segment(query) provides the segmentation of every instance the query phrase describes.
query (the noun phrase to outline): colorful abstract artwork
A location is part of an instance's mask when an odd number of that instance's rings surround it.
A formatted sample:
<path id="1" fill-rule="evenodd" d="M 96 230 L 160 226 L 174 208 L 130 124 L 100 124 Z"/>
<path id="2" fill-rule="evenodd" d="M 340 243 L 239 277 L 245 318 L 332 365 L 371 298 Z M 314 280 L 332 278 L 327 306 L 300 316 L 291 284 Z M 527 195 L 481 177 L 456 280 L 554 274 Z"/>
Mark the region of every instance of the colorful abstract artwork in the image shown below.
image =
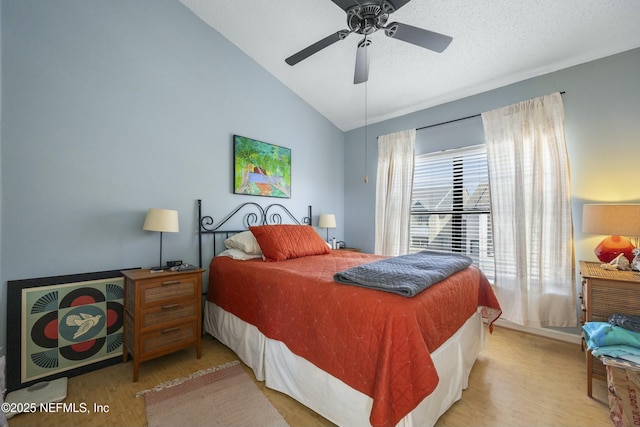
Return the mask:
<path id="1" fill-rule="evenodd" d="M 21 388 L 40 381 L 66 376 L 71 376 L 121 361 L 123 349 L 124 280 L 119 271 L 110 271 L 77 276 L 61 276 L 48 280 L 39 278 L 40 283 L 52 281 L 56 284 L 33 286 L 24 286 L 27 281 L 8 282 L 8 305 L 14 304 L 14 310 L 8 310 L 7 386 L 8 390 Z M 75 281 L 78 277 L 87 280 Z M 15 307 L 21 308 L 16 313 Z"/>
<path id="2" fill-rule="evenodd" d="M 263 142 L 237 135 L 234 135 L 234 193 L 239 194 L 286 198 L 291 198 L 291 149 Z"/>

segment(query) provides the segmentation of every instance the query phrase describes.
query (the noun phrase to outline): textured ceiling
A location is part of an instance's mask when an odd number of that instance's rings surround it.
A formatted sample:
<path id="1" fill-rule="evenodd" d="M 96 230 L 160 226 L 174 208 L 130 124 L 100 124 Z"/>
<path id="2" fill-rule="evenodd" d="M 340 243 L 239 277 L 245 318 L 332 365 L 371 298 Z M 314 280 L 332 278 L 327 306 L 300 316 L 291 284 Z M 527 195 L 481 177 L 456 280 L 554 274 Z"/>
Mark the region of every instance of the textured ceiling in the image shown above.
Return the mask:
<path id="1" fill-rule="evenodd" d="M 371 123 L 395 117 L 596 59 L 640 47 L 640 0 L 412 0 L 390 16 L 390 20 L 412 25 L 451 36 L 454 42 L 442 53 L 437 53 L 388 37 L 380 30 L 371 36 L 369 81 L 365 84 L 353 85 L 356 46 L 363 36 L 353 34 L 293 66 L 286 65 L 284 59 L 336 31 L 347 28 L 345 12 L 329 0 L 180 0 L 183 4 L 248 55 L 343 131 L 365 125 L 365 85 L 367 93 L 367 122 Z"/>

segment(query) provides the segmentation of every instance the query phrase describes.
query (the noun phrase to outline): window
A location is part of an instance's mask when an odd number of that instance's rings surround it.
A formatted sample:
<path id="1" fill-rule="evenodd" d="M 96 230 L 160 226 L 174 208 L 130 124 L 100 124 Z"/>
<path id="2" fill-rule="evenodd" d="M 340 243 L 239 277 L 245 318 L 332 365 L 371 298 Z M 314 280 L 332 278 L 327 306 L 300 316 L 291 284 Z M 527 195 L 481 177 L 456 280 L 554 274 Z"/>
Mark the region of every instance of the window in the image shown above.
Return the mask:
<path id="1" fill-rule="evenodd" d="M 478 267 L 493 281 L 494 264 L 491 225 L 490 198 L 486 150 L 483 144 L 464 148 L 419 155 L 415 159 L 410 231 L 410 254 L 425 249 L 439 251 L 458 252 L 470 256 Z"/>

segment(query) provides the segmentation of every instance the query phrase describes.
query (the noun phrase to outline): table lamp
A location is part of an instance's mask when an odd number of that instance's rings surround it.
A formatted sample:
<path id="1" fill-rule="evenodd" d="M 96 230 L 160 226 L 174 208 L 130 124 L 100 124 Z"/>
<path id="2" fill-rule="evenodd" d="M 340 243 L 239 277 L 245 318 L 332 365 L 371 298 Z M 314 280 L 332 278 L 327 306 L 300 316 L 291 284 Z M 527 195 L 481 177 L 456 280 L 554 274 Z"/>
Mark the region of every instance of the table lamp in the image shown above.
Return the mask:
<path id="1" fill-rule="evenodd" d="M 640 236 L 640 204 L 585 204 L 583 207 L 583 214 L 582 229 L 583 233 L 609 235 L 595 248 L 594 252 L 601 262 L 608 263 L 623 253 L 630 262 L 635 258 L 632 252 L 638 244 L 638 236 Z M 634 236 L 636 241 L 636 245 L 632 244 L 627 238 L 621 236 Z"/>
<path id="2" fill-rule="evenodd" d="M 329 241 L 328 234 L 328 229 L 331 228 L 335 228 L 337 227 L 335 215 L 333 214 L 321 214 L 319 217 L 318 227 L 321 228 L 325 228 L 327 229 L 326 234 L 327 232 L 327 242 Z"/>
<path id="3" fill-rule="evenodd" d="M 159 267 L 153 269 L 162 269 L 162 240 L 163 232 L 179 232 L 178 212 L 175 210 L 153 208 L 149 208 L 147 213 L 143 227 L 143 230 L 160 232 L 160 262 Z"/>

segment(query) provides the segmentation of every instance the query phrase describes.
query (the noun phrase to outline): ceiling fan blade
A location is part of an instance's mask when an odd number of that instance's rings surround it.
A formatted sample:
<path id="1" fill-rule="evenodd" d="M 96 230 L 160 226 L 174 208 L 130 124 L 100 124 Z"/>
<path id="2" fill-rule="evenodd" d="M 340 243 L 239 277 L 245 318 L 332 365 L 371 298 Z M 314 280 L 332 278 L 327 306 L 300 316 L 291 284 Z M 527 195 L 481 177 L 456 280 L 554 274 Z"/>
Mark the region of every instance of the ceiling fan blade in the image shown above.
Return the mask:
<path id="1" fill-rule="evenodd" d="M 396 11 L 406 4 L 412 0 L 388 0 L 393 6 L 395 11 Z"/>
<path id="2" fill-rule="evenodd" d="M 330 0 L 346 12 L 349 9 L 355 6 L 359 6 L 359 3 L 355 0 Z"/>
<path id="3" fill-rule="evenodd" d="M 340 30 L 311 45 L 286 59 L 285 60 L 286 63 L 292 66 L 325 48 L 338 41 L 342 40 L 347 37 L 351 32 L 347 30 Z"/>
<path id="4" fill-rule="evenodd" d="M 414 44 L 421 47 L 441 53 L 448 47 L 452 40 L 452 37 L 420 28 L 405 24 L 394 22 L 385 27 L 385 34 L 390 37 Z"/>
<path id="5" fill-rule="evenodd" d="M 369 67 L 369 61 L 368 48 L 371 44 L 371 40 L 366 38 L 359 42 L 356 55 L 356 60 L 354 76 L 354 84 L 357 84 L 365 82 L 368 80 Z"/>

